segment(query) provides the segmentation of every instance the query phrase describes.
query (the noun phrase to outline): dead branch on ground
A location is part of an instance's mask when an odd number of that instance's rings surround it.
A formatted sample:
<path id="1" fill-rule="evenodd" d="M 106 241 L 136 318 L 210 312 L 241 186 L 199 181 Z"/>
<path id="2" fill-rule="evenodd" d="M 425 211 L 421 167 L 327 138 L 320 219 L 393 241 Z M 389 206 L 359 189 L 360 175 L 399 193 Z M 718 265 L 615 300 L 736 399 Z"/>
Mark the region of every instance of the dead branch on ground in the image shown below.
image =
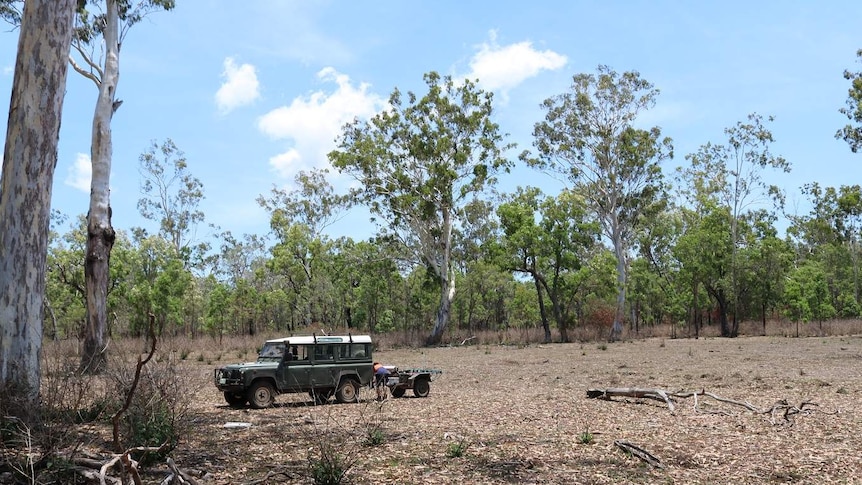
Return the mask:
<path id="1" fill-rule="evenodd" d="M 779 400 L 769 407 L 760 408 L 747 401 L 742 401 L 726 398 L 705 390 L 686 392 L 670 392 L 662 389 L 650 388 L 608 388 L 604 389 L 587 389 L 587 398 L 610 400 L 614 397 L 624 397 L 652 399 L 662 401 L 667 405 L 671 413 L 676 413 L 673 398 L 681 399 L 692 398 L 695 412 L 713 414 L 730 414 L 723 411 L 704 411 L 699 406 L 701 401 L 700 397 L 707 397 L 720 403 L 742 407 L 751 412 L 757 414 L 770 415 L 770 420 L 773 425 L 777 423 L 777 417 L 782 417 L 784 423 L 793 424 L 793 418 L 799 414 L 807 415 L 813 413 L 819 404 L 811 401 L 803 401 L 798 406 L 790 404 L 786 399 Z"/>
<path id="2" fill-rule="evenodd" d="M 656 468 L 663 469 L 664 466 L 659 459 L 644 449 L 627 441 L 615 440 L 614 444 L 625 452 L 640 459 L 650 465 Z"/>

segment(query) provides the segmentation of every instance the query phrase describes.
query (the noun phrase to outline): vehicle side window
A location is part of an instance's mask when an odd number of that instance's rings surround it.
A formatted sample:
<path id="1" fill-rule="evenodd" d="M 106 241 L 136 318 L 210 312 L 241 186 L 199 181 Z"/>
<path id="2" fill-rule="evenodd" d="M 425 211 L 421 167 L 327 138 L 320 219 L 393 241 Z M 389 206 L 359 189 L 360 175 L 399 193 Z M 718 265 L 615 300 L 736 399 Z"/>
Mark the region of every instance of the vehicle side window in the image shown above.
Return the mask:
<path id="1" fill-rule="evenodd" d="M 300 345 L 298 346 L 292 346 L 291 348 L 294 350 L 295 358 L 294 360 L 308 361 L 309 359 L 308 346 Z"/>
<path id="2" fill-rule="evenodd" d="M 314 361 L 323 361 L 334 360 L 335 356 L 335 350 L 333 345 L 315 345 L 314 356 Z"/>
<path id="3" fill-rule="evenodd" d="M 368 344 L 350 343 L 352 344 L 346 344 L 339 346 L 338 355 L 339 360 L 360 360 L 368 358 L 369 352 Z"/>

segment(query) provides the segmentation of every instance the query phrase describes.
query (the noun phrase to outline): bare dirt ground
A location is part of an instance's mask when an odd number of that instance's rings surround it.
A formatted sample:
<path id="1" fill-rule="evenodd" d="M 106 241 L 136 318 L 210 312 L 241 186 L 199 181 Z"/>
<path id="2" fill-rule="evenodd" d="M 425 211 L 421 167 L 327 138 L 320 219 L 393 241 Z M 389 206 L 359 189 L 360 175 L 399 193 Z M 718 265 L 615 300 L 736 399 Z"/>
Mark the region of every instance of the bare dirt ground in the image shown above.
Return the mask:
<path id="1" fill-rule="evenodd" d="M 305 395 L 280 395 L 273 408 L 261 410 L 231 410 L 212 384 L 212 370 L 219 363 L 188 362 L 200 379 L 194 430 L 173 454 L 180 466 L 209 472 L 205 483 L 309 483 L 308 459 L 332 443 L 328 450 L 352 464 L 347 476 L 351 483 L 783 483 L 862 483 L 862 336 L 793 338 L 751 337 L 735 339 L 656 339 L 608 344 L 560 344 L 520 347 L 478 345 L 474 346 L 377 352 L 374 359 L 391 365 L 441 368 L 445 373 L 432 384 L 429 398 L 392 398 L 378 405 L 369 390 L 363 390 L 361 403 L 312 406 Z M 808 400 L 818 405 L 785 421 L 783 417 L 752 413 L 741 407 L 701 401 L 697 411 L 691 399 L 679 400 L 673 415 L 663 402 L 623 397 L 611 401 L 585 398 L 587 388 L 645 387 L 679 391 L 705 390 L 766 409 L 782 398 L 797 406 Z M 663 468 L 653 467 L 613 445 L 616 439 L 636 444 L 662 461 Z M 380 429 L 381 445 L 367 444 L 370 430 Z M 227 422 L 251 423 L 249 428 L 225 428 Z M 583 444 L 583 433 L 592 433 L 593 443 Z"/>

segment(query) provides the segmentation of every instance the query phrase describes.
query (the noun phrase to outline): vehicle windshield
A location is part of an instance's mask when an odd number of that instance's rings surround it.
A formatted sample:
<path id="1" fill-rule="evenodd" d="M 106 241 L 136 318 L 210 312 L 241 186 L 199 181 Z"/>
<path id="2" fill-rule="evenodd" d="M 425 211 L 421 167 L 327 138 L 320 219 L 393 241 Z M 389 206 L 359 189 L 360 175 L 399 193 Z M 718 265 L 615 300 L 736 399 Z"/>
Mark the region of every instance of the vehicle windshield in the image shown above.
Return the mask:
<path id="1" fill-rule="evenodd" d="M 266 342 L 260 351 L 258 361 L 279 361 L 283 358 L 285 350 L 285 344 L 281 342 Z"/>

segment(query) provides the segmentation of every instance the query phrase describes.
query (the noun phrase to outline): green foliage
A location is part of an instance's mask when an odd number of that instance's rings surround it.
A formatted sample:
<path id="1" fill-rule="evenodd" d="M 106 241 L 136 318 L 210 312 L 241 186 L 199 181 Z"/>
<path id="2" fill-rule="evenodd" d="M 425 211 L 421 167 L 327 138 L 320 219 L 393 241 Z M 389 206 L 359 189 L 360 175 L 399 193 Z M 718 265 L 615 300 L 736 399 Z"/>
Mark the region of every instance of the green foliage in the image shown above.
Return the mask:
<path id="1" fill-rule="evenodd" d="M 318 458 L 309 459 L 309 468 L 312 481 L 314 485 L 338 485 L 344 482 L 348 469 L 340 454 L 331 449 L 331 454 L 322 455 Z"/>
<path id="2" fill-rule="evenodd" d="M 469 448 L 470 444 L 467 438 L 462 437 L 456 441 L 449 443 L 446 449 L 446 456 L 449 458 L 459 458 L 464 456 Z"/>
<path id="3" fill-rule="evenodd" d="M 579 434 L 578 439 L 578 443 L 588 445 L 593 443 L 594 441 L 594 435 L 588 430 L 586 430 Z"/>
<path id="4" fill-rule="evenodd" d="M 191 256 L 193 250 L 197 252 L 197 256 L 208 247 L 191 248 L 191 238 L 197 225 L 203 222 L 205 217 L 199 206 L 204 197 L 203 184 L 188 171 L 188 163 L 183 152 L 169 138 L 160 145 L 153 141 L 148 149 L 139 157 L 140 171 L 143 178 L 141 185 L 142 196 L 138 201 L 138 209 L 142 216 L 159 224 L 159 235 L 169 242 L 178 255 Z"/>
<path id="5" fill-rule="evenodd" d="M 155 364 L 151 362 L 148 369 L 142 373 L 128 410 L 120 416 L 121 443 L 125 448 L 138 447 L 164 447 L 160 453 L 148 452 L 136 458 L 149 463 L 160 461 L 176 447 L 184 434 L 190 432 L 192 417 L 191 406 L 195 389 L 202 384 L 192 382 L 184 373 L 169 363 Z M 112 375 L 116 389 L 117 402 L 111 404 L 112 413 L 121 408 L 133 381 L 131 368 L 121 368 Z"/>
<path id="6" fill-rule="evenodd" d="M 845 69 L 844 78 L 852 83 L 848 91 L 848 96 L 845 107 L 838 110 L 852 122 L 846 125 L 836 133 L 836 138 L 841 139 L 847 142 L 853 152 L 856 153 L 862 146 L 862 71 L 854 72 Z M 862 62 L 862 49 L 857 51 L 857 61 Z"/>
<path id="7" fill-rule="evenodd" d="M 494 184 L 499 171 L 508 170 L 512 163 L 502 156 L 507 148 L 496 124 L 491 121 L 493 95 L 481 91 L 470 79 L 457 83 L 450 77 L 431 72 L 424 76 L 429 92 L 420 98 L 410 91 L 405 98 L 396 88 L 388 100 L 390 108 L 367 121 L 358 120 L 344 128 L 337 149 L 328 155 L 333 166 L 359 180 L 361 188 L 354 194 L 357 201 L 367 205 L 373 216 L 382 218 L 387 233 L 404 243 L 411 254 L 413 264 L 425 265 L 436 277 L 441 296 L 437 322 L 429 340 L 438 342 L 447 323 L 455 279 L 452 252 L 454 229 L 465 221 L 464 208 L 487 187 Z"/>
<path id="8" fill-rule="evenodd" d="M 367 431 L 366 438 L 366 444 L 370 446 L 379 446 L 385 443 L 386 438 L 385 434 L 381 428 L 377 427 L 372 427 Z"/>
<path id="9" fill-rule="evenodd" d="M 660 91 L 633 71 L 619 74 L 606 66 L 599 66 L 597 74 L 581 74 L 574 76 L 570 91 L 545 100 L 543 106 L 546 112 L 545 120 L 536 124 L 533 132 L 538 159 L 525 153 L 520 157 L 528 164 L 539 169 L 554 172 L 571 183 L 576 193 L 583 197 L 601 225 L 602 230 L 613 246 L 617 262 L 617 302 L 612 337 L 618 336 L 622 329 L 627 279 L 627 258 L 637 227 L 664 207 L 664 186 L 660 163 L 674 154 L 671 139 L 662 137 L 660 127 L 645 130 L 633 127 L 639 113 L 653 106 Z"/>

